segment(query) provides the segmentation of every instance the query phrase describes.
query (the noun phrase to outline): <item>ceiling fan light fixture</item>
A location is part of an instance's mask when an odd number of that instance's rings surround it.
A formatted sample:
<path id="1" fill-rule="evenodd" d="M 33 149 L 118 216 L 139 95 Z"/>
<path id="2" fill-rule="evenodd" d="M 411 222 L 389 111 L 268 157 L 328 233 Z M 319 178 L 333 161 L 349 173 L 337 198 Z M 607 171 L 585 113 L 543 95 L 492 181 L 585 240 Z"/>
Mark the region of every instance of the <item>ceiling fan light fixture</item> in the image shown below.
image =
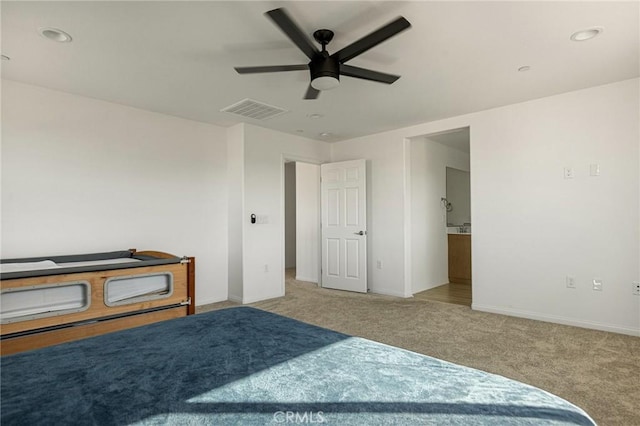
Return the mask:
<path id="1" fill-rule="evenodd" d="M 322 91 L 327 90 L 333 89 L 339 86 L 339 79 L 335 77 L 331 76 L 321 76 L 316 78 L 312 80 L 311 85 L 314 89 Z"/>
<path id="2" fill-rule="evenodd" d="M 334 57 L 330 57 L 326 51 L 323 51 L 318 57 L 313 59 L 309 64 L 311 80 L 311 87 L 317 90 L 321 91 L 333 89 L 339 86 L 340 66 L 338 59 Z"/>

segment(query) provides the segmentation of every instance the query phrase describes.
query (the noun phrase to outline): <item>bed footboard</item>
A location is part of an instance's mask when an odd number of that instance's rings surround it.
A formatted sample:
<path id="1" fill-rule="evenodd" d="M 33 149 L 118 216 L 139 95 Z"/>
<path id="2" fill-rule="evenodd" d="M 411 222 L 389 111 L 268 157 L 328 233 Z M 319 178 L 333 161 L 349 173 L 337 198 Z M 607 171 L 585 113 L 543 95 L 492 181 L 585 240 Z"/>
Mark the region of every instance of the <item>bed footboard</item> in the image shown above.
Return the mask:
<path id="1" fill-rule="evenodd" d="M 117 253 L 119 257 L 108 258 L 109 253 L 88 255 L 84 261 L 82 256 L 58 256 L 44 261 L 38 258 L 11 260 L 2 260 L 3 266 L 20 268 L 24 264 L 38 264 L 45 269 L 4 273 L 1 280 L 0 339 L 0 351 L 2 355 L 43 347 L 187 315 L 195 313 L 195 258 L 182 258 L 160 252 L 140 252 L 132 250 Z"/>

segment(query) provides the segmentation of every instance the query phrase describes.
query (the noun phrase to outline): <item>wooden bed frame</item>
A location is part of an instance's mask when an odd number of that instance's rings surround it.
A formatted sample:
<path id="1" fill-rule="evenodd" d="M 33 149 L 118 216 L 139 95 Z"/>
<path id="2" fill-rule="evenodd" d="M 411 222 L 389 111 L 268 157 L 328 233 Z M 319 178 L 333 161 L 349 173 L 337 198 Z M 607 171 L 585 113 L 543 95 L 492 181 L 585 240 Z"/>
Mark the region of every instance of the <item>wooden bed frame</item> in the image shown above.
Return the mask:
<path id="1" fill-rule="evenodd" d="M 69 273 L 10 279 L 1 279 L 0 286 L 1 290 L 83 281 L 90 283 L 91 295 L 88 308 L 82 311 L 46 317 L 21 320 L 0 325 L 0 354 L 5 355 L 71 341 L 188 315 L 195 313 L 195 257 L 184 257 L 177 263 L 116 269 L 87 272 Z M 109 278 L 150 274 L 169 273 L 173 276 L 173 292 L 167 297 L 128 304 L 107 306 L 105 302 L 105 283 Z M 154 251 L 138 251 L 130 249 L 131 256 L 149 256 L 159 259 L 177 258 L 169 253 Z"/>

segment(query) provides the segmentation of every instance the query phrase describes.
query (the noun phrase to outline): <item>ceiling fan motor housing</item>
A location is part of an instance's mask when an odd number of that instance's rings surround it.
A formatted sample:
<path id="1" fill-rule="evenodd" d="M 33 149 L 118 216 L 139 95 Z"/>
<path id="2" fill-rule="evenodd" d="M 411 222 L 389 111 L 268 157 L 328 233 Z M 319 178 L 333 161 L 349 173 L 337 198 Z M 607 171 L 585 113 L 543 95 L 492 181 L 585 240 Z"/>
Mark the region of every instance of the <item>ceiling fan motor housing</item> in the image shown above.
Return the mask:
<path id="1" fill-rule="evenodd" d="M 329 56 L 325 50 L 315 57 L 309 64 L 310 73 L 312 81 L 320 77 L 330 77 L 339 80 L 340 72 L 340 64 L 337 58 Z"/>

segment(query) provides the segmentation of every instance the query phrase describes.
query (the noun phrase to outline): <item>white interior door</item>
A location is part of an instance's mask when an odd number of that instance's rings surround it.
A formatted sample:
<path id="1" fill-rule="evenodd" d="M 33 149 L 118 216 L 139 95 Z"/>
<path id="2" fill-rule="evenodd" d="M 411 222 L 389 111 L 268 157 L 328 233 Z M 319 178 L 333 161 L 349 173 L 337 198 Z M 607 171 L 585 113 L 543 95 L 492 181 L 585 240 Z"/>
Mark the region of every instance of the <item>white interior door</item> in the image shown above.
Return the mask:
<path id="1" fill-rule="evenodd" d="M 367 292 L 367 265 L 366 246 L 367 238 L 366 209 L 366 166 L 365 160 L 355 160 L 351 161 L 321 164 L 321 207 L 322 269 L 322 287 L 359 292 Z"/>

